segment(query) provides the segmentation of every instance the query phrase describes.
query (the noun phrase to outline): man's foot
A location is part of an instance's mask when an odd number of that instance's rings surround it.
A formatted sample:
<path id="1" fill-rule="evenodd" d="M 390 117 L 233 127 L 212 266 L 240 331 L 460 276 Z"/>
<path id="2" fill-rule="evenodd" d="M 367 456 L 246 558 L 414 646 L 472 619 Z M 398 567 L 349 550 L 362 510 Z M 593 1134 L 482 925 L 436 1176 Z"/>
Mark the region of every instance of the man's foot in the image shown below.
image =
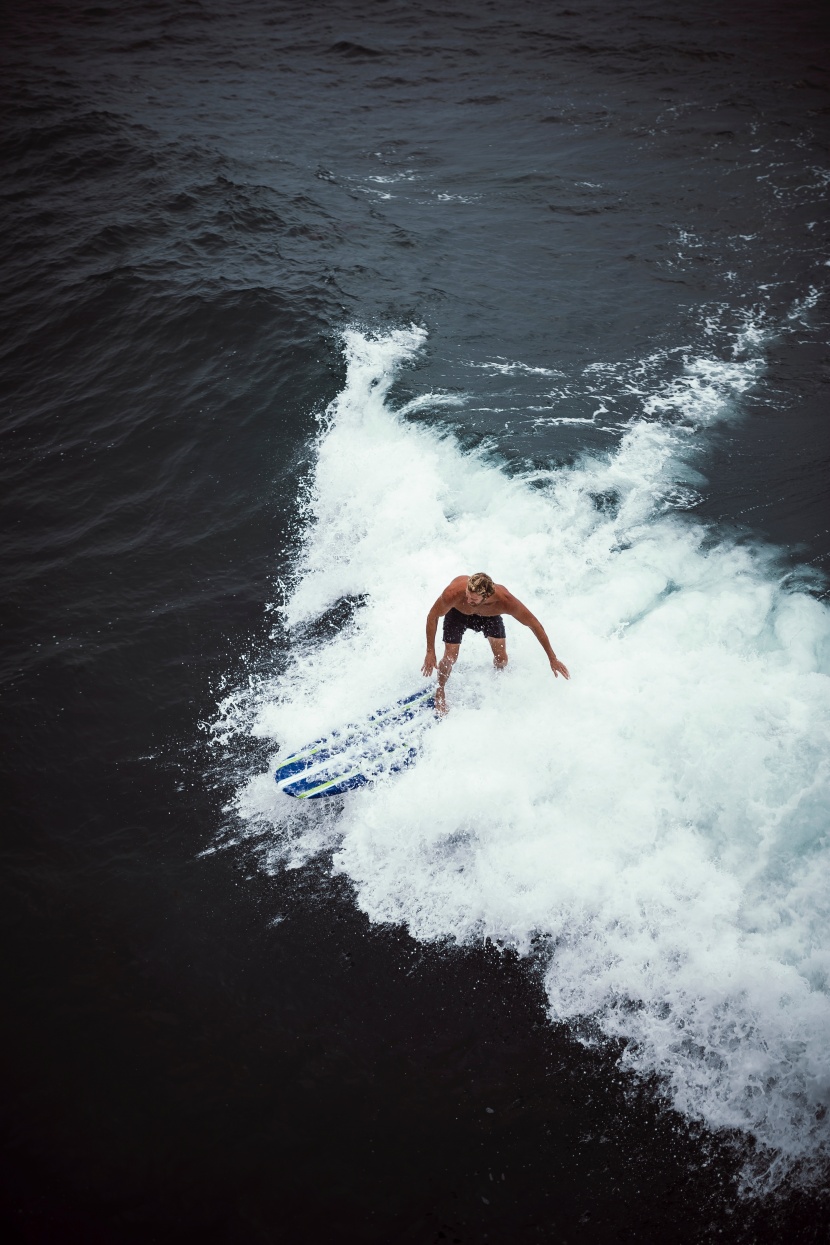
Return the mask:
<path id="1" fill-rule="evenodd" d="M 434 696 L 434 705 L 436 713 L 442 717 L 448 712 L 448 708 L 446 704 L 445 693 L 443 687 L 437 687 Z"/>

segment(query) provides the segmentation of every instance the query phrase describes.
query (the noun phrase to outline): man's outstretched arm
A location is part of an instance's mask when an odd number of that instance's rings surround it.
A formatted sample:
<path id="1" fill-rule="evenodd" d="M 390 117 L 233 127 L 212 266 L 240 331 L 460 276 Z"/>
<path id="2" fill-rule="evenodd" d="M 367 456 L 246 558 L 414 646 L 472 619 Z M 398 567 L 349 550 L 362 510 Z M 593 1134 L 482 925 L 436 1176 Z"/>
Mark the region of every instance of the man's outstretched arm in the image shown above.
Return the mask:
<path id="1" fill-rule="evenodd" d="M 570 676 L 567 668 L 555 655 L 544 628 L 537 618 L 520 602 L 514 599 L 516 605 L 508 612 L 518 621 L 529 628 L 537 639 L 548 657 L 551 669 L 557 678 L 561 673 L 568 680 Z"/>
<path id="2" fill-rule="evenodd" d="M 446 611 L 443 602 L 443 593 L 429 611 L 426 622 L 426 654 L 421 673 L 428 677 L 433 673 L 437 665 L 437 658 L 435 648 L 435 642 L 438 620 Z"/>

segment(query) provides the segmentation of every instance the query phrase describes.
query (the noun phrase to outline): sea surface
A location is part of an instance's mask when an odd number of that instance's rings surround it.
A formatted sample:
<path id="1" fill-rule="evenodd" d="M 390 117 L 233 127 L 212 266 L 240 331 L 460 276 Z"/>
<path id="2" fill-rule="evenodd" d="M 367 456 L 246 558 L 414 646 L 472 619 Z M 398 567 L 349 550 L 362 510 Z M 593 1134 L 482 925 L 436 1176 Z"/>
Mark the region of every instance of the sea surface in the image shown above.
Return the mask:
<path id="1" fill-rule="evenodd" d="M 829 513 L 830 62 L 823 3 L 471 0 L 428 6 L 393 0 L 147 0 L 81 3 L 8 4 L 0 20 L 2 617 L 4 1048 L 2 1207 L 4 1239 L 29 1243 L 389 1243 L 827 1242 L 830 1231 L 830 517 Z M 299 803 L 278 792 L 272 772 L 288 751 L 422 687 L 425 613 L 452 576 L 484 569 L 540 617 L 572 679 L 555 679 L 531 632 L 508 620 L 509 670 L 497 676 L 484 640 L 468 634 L 448 688 L 449 716 L 426 732 L 416 765 L 343 798 Z"/>

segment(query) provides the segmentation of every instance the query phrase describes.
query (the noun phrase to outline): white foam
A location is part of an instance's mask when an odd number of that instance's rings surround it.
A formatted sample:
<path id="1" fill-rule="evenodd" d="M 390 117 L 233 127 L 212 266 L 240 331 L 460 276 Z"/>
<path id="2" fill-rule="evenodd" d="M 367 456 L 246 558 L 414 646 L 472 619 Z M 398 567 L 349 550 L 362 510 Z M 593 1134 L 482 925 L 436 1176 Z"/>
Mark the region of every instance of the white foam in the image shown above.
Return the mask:
<path id="1" fill-rule="evenodd" d="M 501 358 L 483 363 L 469 363 L 468 367 L 482 370 L 499 375 L 533 375 L 545 377 L 554 377 L 564 375 L 561 371 L 526 364 L 520 361 L 510 361 Z"/>
<path id="2" fill-rule="evenodd" d="M 352 625 L 323 643 L 298 646 L 287 673 L 229 696 L 221 716 L 223 727 L 295 746 L 419 686 L 425 612 L 455 574 L 486 569 L 540 616 L 573 681 L 555 680 L 531 632 L 508 621 L 509 671 L 495 676 L 484 641 L 469 635 L 447 692 L 453 712 L 429 734 L 420 763 L 396 779 L 357 793 L 338 809 L 300 807 L 277 792 L 269 772 L 242 784 L 236 805 L 244 822 L 266 835 L 268 861 L 294 865 L 335 846 L 335 868 L 352 879 L 358 904 L 376 922 L 404 922 L 418 939 L 498 939 L 525 954 L 538 933 L 549 939 L 546 985 L 552 1019 L 571 1022 L 591 1016 L 604 1034 L 628 1040 L 623 1062 L 640 1073 L 659 1073 L 675 1107 L 714 1128 L 738 1128 L 756 1139 L 766 1156 L 768 1183 L 799 1162 L 814 1169 L 827 1159 L 830 1071 L 828 790 L 830 786 L 830 622 L 827 609 L 806 593 L 786 592 L 762 553 L 712 541 L 709 532 L 674 510 L 678 491 L 700 482 L 694 462 L 703 428 L 726 415 L 758 374 L 757 359 L 689 359 L 682 376 L 643 393 L 643 413 L 609 455 L 586 458 L 571 470 L 510 477 L 482 453 L 463 453 L 452 437 L 400 418 L 385 401 L 397 369 L 416 354 L 426 335 L 414 327 L 378 337 L 346 332 L 347 383 L 327 413 L 320 437 L 296 585 L 281 609 L 289 628 L 313 618 L 344 595 L 367 596 Z"/>

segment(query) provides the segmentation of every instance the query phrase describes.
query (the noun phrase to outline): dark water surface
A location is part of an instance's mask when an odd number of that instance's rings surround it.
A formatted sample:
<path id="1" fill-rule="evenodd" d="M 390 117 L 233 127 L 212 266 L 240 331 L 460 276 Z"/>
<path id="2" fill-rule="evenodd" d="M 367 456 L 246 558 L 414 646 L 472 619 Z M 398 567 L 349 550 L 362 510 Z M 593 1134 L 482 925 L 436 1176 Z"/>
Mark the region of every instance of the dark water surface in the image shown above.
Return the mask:
<path id="1" fill-rule="evenodd" d="M 5 1025 L 3 1212 L 7 1238 L 28 1242 L 409 1242 L 822 1241 L 828 1239 L 827 745 L 828 373 L 828 39 L 824 5 L 616 3 L 301 4 L 158 3 L 10 6 L 2 20 L 2 431 Z M 465 737 L 484 749 L 535 713 L 524 648 L 500 718 L 487 719 L 487 684 L 458 672 L 458 736 L 413 770 L 413 824 L 389 793 L 288 824 L 267 772 L 278 745 L 301 742 L 352 702 L 362 711 L 418 681 L 425 609 L 448 577 L 480 561 L 533 601 L 555 580 L 562 652 L 583 678 L 554 691 L 577 714 L 555 751 L 558 776 L 498 784 L 498 764 L 465 770 Z M 655 951 L 628 961 L 634 938 L 608 895 L 587 896 L 616 845 L 642 867 L 632 891 Z M 638 721 L 612 671 L 633 688 L 652 662 L 669 708 L 642 756 L 624 752 Z M 675 852 L 653 857 L 647 812 L 669 789 L 686 793 Z M 712 944 L 697 978 L 688 966 L 721 918 L 714 877 L 734 896 L 736 940 Z M 637 649 L 609 649 L 671 598 L 682 612 Z M 561 822 L 569 845 L 602 821 L 610 835 L 579 857 L 532 836 Z M 495 810 L 481 841 L 450 810 L 459 785 L 467 805 Z M 604 786 L 614 811 L 585 815 L 556 802 Z M 577 894 L 534 900 L 532 878 L 563 875 Z M 771 698 L 743 719 L 754 661 Z M 676 762 L 688 740 L 701 765 L 698 786 Z M 582 508 L 617 526 L 602 550 Z M 665 636 L 700 611 L 705 623 L 671 648 Z M 670 864 L 701 885 L 686 908 Z M 481 888 L 445 881 L 475 861 Z M 673 891 L 666 925 L 648 904 Z M 331 402 L 323 451 L 318 418 Z"/>

